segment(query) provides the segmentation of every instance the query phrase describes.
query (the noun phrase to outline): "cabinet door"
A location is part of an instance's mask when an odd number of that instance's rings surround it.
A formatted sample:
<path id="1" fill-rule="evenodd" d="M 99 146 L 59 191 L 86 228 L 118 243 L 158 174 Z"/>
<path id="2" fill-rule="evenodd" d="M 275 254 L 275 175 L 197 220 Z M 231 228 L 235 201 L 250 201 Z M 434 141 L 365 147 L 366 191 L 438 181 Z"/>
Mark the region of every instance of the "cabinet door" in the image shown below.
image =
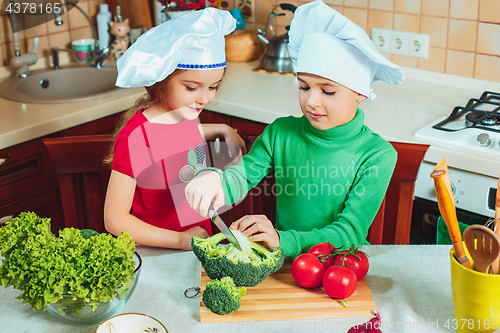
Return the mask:
<path id="1" fill-rule="evenodd" d="M 43 218 L 51 218 L 51 228 L 53 233 L 57 235 L 59 230 L 63 228 L 59 203 L 59 195 L 58 188 L 53 188 L 47 191 L 36 193 L 32 195 L 10 203 L 6 205 L 0 206 L 0 221 L 4 221 L 11 217 L 16 217 L 22 212 L 34 212 L 39 216 Z"/>
<path id="2" fill-rule="evenodd" d="M 0 150 L 0 205 L 8 204 L 34 192 L 52 186 L 57 186 L 57 178 L 49 155 L 43 144 L 42 139 L 36 139 L 21 144 Z"/>

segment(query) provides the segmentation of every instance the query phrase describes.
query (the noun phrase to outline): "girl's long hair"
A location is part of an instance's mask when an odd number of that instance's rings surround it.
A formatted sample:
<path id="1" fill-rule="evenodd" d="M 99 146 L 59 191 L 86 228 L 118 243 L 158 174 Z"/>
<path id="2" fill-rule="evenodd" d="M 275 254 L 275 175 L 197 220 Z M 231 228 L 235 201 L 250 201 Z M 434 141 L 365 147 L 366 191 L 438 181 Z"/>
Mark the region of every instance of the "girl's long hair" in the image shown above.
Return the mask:
<path id="1" fill-rule="evenodd" d="M 128 122 L 136 113 L 145 108 L 153 104 L 161 105 L 166 102 L 165 99 L 165 93 L 168 88 L 170 83 L 173 78 L 184 70 L 176 69 L 175 71 L 162 81 L 156 83 L 151 86 L 145 88 L 147 93 L 140 97 L 131 108 L 124 113 L 119 122 L 113 134 L 113 143 L 115 142 L 118 135 Z M 114 144 L 110 146 L 107 157 L 103 160 L 105 165 L 111 165 L 113 160 L 114 154 Z"/>

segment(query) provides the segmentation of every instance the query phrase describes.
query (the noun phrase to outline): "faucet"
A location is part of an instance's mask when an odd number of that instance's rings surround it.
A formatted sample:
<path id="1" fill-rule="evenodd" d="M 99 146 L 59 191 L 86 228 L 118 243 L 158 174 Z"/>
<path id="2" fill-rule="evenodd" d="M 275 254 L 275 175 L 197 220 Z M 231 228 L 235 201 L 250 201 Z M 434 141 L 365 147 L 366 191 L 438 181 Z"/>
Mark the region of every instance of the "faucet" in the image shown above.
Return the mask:
<path id="1" fill-rule="evenodd" d="M 16 70 L 16 76 L 24 78 L 27 77 L 31 74 L 29 70 L 28 66 L 34 65 L 38 59 L 36 54 L 39 42 L 38 35 L 35 35 L 33 42 L 33 46 L 34 51 L 32 53 L 28 53 L 21 55 L 19 40 L 17 29 L 17 18 L 13 10 L 9 13 L 12 27 L 13 35 L 13 42 L 15 55 L 10 59 L 10 63 L 12 67 Z M 10 0 L 10 3 L 13 4 L 15 0 Z"/>
<path id="2" fill-rule="evenodd" d="M 94 67 L 98 68 L 102 68 L 102 65 L 110 49 L 107 47 L 102 50 L 101 51 L 99 47 L 99 43 L 96 31 L 94 26 L 92 22 L 86 13 L 75 3 L 70 2 L 66 2 L 59 8 L 59 13 L 61 13 L 64 7 L 68 5 L 71 5 L 80 11 L 84 16 L 88 22 L 91 28 L 93 35 L 95 43 L 94 60 Z M 58 56 L 57 54 L 59 50 L 64 51 L 68 49 L 62 49 L 52 48 L 53 61 L 54 69 L 59 69 Z M 59 15 L 58 17 L 54 11 L 54 15 L 56 15 L 55 24 L 58 26 L 60 26 L 64 23 Z M 56 54 L 56 61 L 54 61 L 54 54 Z M 57 62 L 57 68 L 55 67 Z"/>
<path id="3" fill-rule="evenodd" d="M 52 55 L 52 59 L 53 69 L 56 70 L 60 68 L 59 65 L 59 51 L 63 51 L 70 52 L 71 54 L 72 50 L 70 49 L 60 49 L 57 47 L 52 47 L 51 50 Z"/>

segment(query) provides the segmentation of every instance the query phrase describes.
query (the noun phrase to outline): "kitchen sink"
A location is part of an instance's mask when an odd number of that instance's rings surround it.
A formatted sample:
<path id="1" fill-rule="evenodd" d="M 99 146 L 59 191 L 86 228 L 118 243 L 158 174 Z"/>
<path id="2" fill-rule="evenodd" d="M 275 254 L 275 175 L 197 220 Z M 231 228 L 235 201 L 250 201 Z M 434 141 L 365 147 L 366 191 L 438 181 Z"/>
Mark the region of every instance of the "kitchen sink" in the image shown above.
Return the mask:
<path id="1" fill-rule="evenodd" d="M 84 66 L 69 67 L 56 70 L 50 69 L 37 70 L 32 71 L 31 75 L 25 78 L 15 77 L 10 77 L 0 82 L 0 97 L 10 100 L 26 103 L 62 103 L 82 101 L 110 96 L 125 90 L 115 86 L 117 74 L 116 68 L 99 68 Z"/>

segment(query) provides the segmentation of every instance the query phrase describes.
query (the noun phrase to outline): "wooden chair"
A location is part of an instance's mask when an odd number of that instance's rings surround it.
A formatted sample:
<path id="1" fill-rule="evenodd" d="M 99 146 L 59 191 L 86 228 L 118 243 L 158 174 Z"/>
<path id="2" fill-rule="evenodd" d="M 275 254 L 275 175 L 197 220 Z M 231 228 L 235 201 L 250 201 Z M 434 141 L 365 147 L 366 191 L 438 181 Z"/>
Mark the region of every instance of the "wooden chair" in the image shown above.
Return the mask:
<path id="1" fill-rule="evenodd" d="M 370 228 L 367 239 L 372 245 L 381 244 L 409 244 L 414 193 L 414 186 L 419 167 L 427 150 L 429 145 L 392 142 L 391 143 L 398 153 L 398 160 L 385 197 L 379 210 Z"/>
<path id="2" fill-rule="evenodd" d="M 53 138 L 43 140 L 53 161 L 58 179 L 65 227 L 73 227 L 81 229 L 90 228 L 100 232 L 105 232 L 103 216 L 104 201 L 111 168 L 103 164 L 103 160 L 107 154 L 109 149 L 113 144 L 113 135 L 91 135 L 84 136 Z"/>

